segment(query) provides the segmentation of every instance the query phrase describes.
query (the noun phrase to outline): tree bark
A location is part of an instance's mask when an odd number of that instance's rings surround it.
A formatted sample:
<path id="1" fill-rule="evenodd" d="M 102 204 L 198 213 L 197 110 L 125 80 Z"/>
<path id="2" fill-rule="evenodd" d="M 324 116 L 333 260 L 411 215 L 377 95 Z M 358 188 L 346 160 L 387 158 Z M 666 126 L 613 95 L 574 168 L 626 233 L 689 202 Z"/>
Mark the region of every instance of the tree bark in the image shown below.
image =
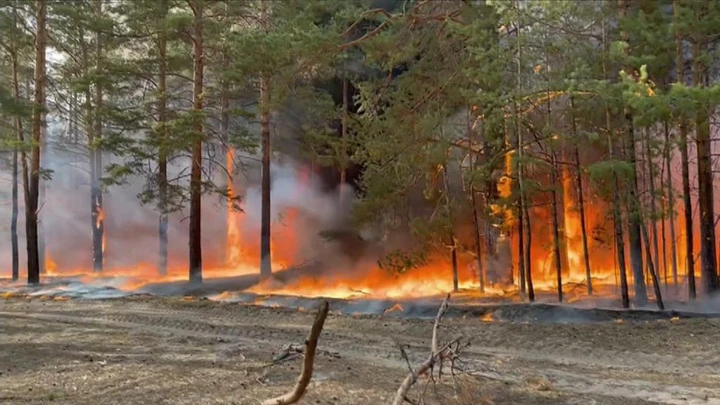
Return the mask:
<path id="1" fill-rule="evenodd" d="M 654 265 L 652 260 L 648 260 L 648 271 L 650 274 L 651 279 L 653 283 L 654 291 L 656 300 L 656 304 L 661 311 L 665 309 L 663 301 L 660 287 Z M 650 247 L 649 236 L 646 227 L 643 222 L 641 229 L 642 235 L 644 242 L 645 252 L 648 258 L 651 256 L 652 252 Z"/>
<path id="2" fill-rule="evenodd" d="M 189 279 L 191 283 L 202 283 L 202 254 L 201 231 L 201 205 L 202 185 L 201 181 L 203 132 L 203 88 L 204 66 L 203 23 L 203 0 L 188 0 L 194 16 L 192 31 L 193 53 L 193 60 L 194 64 L 193 71 L 193 131 L 192 158 L 190 188 L 190 213 L 189 236 Z"/>
<path id="3" fill-rule="evenodd" d="M 22 116 L 16 115 L 14 120 L 17 145 L 13 148 L 12 163 L 12 207 L 11 230 L 12 266 L 12 280 L 16 282 L 19 278 L 19 246 L 17 229 L 18 223 L 19 199 L 18 190 L 19 176 L 18 159 L 22 159 L 22 167 L 24 178 L 27 179 L 27 173 L 26 160 L 23 143 L 24 141 Z M 14 27 L 10 53 L 12 76 L 12 88 L 14 100 L 19 104 L 21 100 L 19 88 L 19 73 L 17 43 L 17 38 L 13 35 L 18 26 L 18 19 L 17 10 L 13 9 L 13 19 Z M 24 151 L 19 154 L 18 149 Z M 24 185 L 28 182 L 25 180 Z"/>
<path id="4" fill-rule="evenodd" d="M 668 199 L 668 216 L 670 236 L 671 262 L 671 268 L 673 283 L 676 291 L 679 283 L 678 276 L 678 268 L 675 223 L 675 203 L 674 190 L 672 178 L 671 163 L 670 132 L 666 121 L 665 123 L 665 139 L 666 147 L 665 151 L 666 155 L 665 158 L 666 168 L 668 175 L 667 193 Z"/>
<path id="5" fill-rule="evenodd" d="M 159 19 L 158 23 L 160 30 L 157 44 L 159 53 L 158 98 L 158 120 L 159 128 L 158 159 L 159 212 L 160 211 L 158 226 L 159 246 L 159 255 L 158 272 L 161 276 L 167 274 L 168 258 L 168 188 L 167 165 L 168 154 L 167 123 L 167 34 L 166 20 L 168 11 L 168 0 L 160 0 L 159 5 Z"/>
<path id="6" fill-rule="evenodd" d="M 585 215 L 582 176 L 582 172 L 580 162 L 579 146 L 577 143 L 574 148 L 575 166 L 576 171 L 575 175 L 575 179 L 577 194 L 577 200 L 580 220 L 584 262 L 585 268 L 588 295 L 593 295 L 592 276 L 590 264 Z M 572 113 L 572 129 L 573 135 L 577 142 L 579 142 L 575 113 L 574 100 L 571 96 L 570 100 Z"/>
<path id="7" fill-rule="evenodd" d="M 524 197 L 525 201 L 523 203 L 523 211 L 522 215 L 526 218 L 524 219 L 526 236 L 525 237 L 526 244 L 525 251 L 525 264 L 528 298 L 530 302 L 535 302 L 535 295 L 532 274 L 532 258 L 531 254 L 532 242 L 532 228 L 531 224 L 527 199 Z"/>
<path id="8" fill-rule="evenodd" d="M 551 154 L 552 165 L 551 163 L 551 185 L 552 189 L 551 193 L 552 203 L 553 248 L 557 280 L 557 290 L 558 302 L 563 302 L 562 272 L 562 265 L 560 245 L 560 238 L 558 214 L 558 193 L 556 188 L 559 187 L 558 180 L 558 173 L 556 152 L 552 149 Z"/>
<path id="9" fill-rule="evenodd" d="M 696 289 L 694 257 L 694 252 L 692 206 L 690 190 L 687 122 L 684 117 L 679 117 L 679 125 L 680 139 L 679 146 L 681 154 L 683 201 L 685 226 L 685 237 L 686 271 L 688 282 L 688 293 L 691 300 L 696 298 Z M 674 24 L 676 47 L 676 61 L 678 82 L 684 84 L 685 73 L 684 72 L 683 37 L 679 29 L 679 25 L 680 9 L 679 0 L 673 0 L 674 16 Z"/>
<path id="10" fill-rule="evenodd" d="M 453 282 L 453 291 L 457 292 L 459 289 L 458 266 L 455 234 L 454 229 L 454 219 L 451 204 L 448 175 L 447 174 L 447 164 L 443 164 L 443 178 L 445 193 L 446 207 L 449 223 L 449 235 L 451 254 L 451 258 Z"/>
<path id="11" fill-rule="evenodd" d="M 45 0 L 36 0 L 36 7 L 37 11 L 36 18 L 35 51 L 35 73 L 34 104 L 32 124 L 32 138 L 31 169 L 29 175 L 29 182 L 26 187 L 27 195 L 25 211 L 26 217 L 26 237 L 28 269 L 28 284 L 37 284 L 40 280 L 40 270 L 38 236 L 38 213 L 40 170 L 40 143 L 43 124 L 42 120 L 45 103 L 46 57 L 46 46 L 47 42 L 46 19 L 47 4 Z"/>
<path id="12" fill-rule="evenodd" d="M 271 147 L 270 116 L 270 77 L 268 73 L 262 72 L 260 79 L 260 115 L 262 146 L 262 168 L 261 191 L 261 218 L 260 271 L 261 277 L 268 277 L 272 275 L 271 246 Z M 268 4 L 267 0 L 261 0 L 261 24 L 266 31 L 268 28 Z"/>
<path id="13" fill-rule="evenodd" d="M 711 142 L 709 114 L 709 107 L 705 102 L 701 102 L 697 107 L 695 119 L 698 181 L 699 187 L 698 195 L 700 215 L 701 261 L 701 278 L 703 290 L 706 294 L 712 294 L 720 288 L 718 284 L 715 228 L 714 201 Z M 701 58 L 701 53 L 706 44 L 705 38 L 699 35 L 694 39 L 693 48 L 693 83 L 695 87 L 704 87 L 704 79 L 707 73 L 707 69 Z M 701 23 L 707 11 L 707 1 L 701 5 L 697 3 L 696 7 L 702 7 L 696 13 L 698 27 Z"/>
<path id="14" fill-rule="evenodd" d="M 645 128 L 645 138 L 648 172 L 648 182 L 650 197 L 650 219 L 653 243 L 653 249 L 654 256 L 646 255 L 649 262 L 653 256 L 653 268 L 658 269 L 660 265 L 659 254 L 659 242 L 656 215 L 657 209 L 655 189 L 655 173 L 652 155 L 652 149 L 650 143 L 650 131 Z"/>
<path id="15" fill-rule="evenodd" d="M 474 233 L 473 232 L 474 239 L 475 257 L 478 270 L 479 287 L 481 293 L 485 293 L 485 278 L 483 273 L 482 254 L 481 250 L 480 231 L 478 210 L 477 209 L 476 192 L 472 184 L 470 188 L 473 215 L 473 219 Z"/>
<path id="16" fill-rule="evenodd" d="M 91 159 L 90 163 L 93 175 L 91 181 L 91 208 L 92 228 L 93 250 L 93 268 L 95 272 L 99 272 L 103 270 L 104 252 L 104 216 L 102 194 L 100 184 L 100 180 L 103 171 L 102 162 L 102 150 L 98 142 L 102 141 L 102 130 L 103 124 L 102 117 L 103 95 L 103 88 L 102 80 L 99 76 L 95 85 L 95 90 L 94 99 L 95 111 L 93 123 L 93 142 L 91 145 Z M 102 59 L 102 36 L 99 30 L 96 34 L 96 73 L 101 74 L 103 68 Z M 95 0 L 96 14 L 98 18 L 102 18 L 102 0 Z"/>

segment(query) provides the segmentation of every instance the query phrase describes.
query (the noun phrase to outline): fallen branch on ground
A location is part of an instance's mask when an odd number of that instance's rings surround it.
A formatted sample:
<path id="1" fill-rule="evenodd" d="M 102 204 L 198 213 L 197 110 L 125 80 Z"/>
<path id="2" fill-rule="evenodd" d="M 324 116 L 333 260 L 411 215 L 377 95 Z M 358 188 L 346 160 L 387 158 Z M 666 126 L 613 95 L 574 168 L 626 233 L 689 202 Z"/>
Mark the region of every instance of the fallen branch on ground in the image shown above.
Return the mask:
<path id="1" fill-rule="evenodd" d="M 321 305 L 317 313 L 311 329 L 305 341 L 304 360 L 303 367 L 293 390 L 279 397 L 264 401 L 262 405 L 289 405 L 298 402 L 304 394 L 311 379 L 313 370 L 315 354 L 317 346 L 317 342 L 329 310 L 329 303 L 325 300 Z"/>
<path id="2" fill-rule="evenodd" d="M 394 398 L 393 405 L 401 405 L 405 402 L 414 403 L 407 396 L 410 389 L 418 380 L 421 375 L 429 372 L 429 379 L 434 379 L 433 370 L 435 365 L 439 365 L 439 378 L 442 374 L 442 365 L 445 360 L 450 360 L 450 370 L 454 380 L 455 361 L 459 359 L 459 354 L 461 337 L 456 338 L 439 348 L 438 347 L 438 330 L 441 319 L 448 306 L 450 295 L 449 293 L 442 303 L 436 316 L 432 334 L 431 349 L 429 358 L 424 362 L 414 369 L 410 367 L 407 355 L 403 347 L 398 343 L 401 348 L 401 354 L 403 358 L 408 364 L 410 371 L 398 389 Z"/>

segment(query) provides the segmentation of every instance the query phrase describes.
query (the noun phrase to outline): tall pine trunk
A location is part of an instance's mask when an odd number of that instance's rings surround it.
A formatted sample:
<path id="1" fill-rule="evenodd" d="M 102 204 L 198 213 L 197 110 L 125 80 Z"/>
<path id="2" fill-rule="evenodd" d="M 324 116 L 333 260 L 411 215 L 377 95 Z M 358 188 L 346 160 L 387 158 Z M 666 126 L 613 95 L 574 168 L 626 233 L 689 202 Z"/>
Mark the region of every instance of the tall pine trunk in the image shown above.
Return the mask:
<path id="1" fill-rule="evenodd" d="M 559 303 L 563 301 L 562 274 L 562 265 L 560 243 L 559 221 L 558 216 L 558 194 L 557 189 L 560 185 L 558 183 L 558 173 L 556 152 L 553 148 L 551 151 L 551 185 L 552 189 L 551 193 L 552 203 L 552 215 L 553 237 L 553 250 L 556 270 L 557 284 L 557 294 Z"/>
<path id="2" fill-rule="evenodd" d="M 202 282 L 202 255 L 201 232 L 201 205 L 202 185 L 201 181 L 202 163 L 203 125 L 203 88 L 204 66 L 203 23 L 203 1 L 188 0 L 194 16 L 192 31 L 193 51 L 193 132 L 192 156 L 190 190 L 190 213 L 189 236 L 189 281 L 197 283 Z"/>
<path id="3" fill-rule="evenodd" d="M 159 251 L 158 274 L 163 275 L 167 274 L 168 260 L 168 181 L 167 166 L 168 162 L 167 115 L 167 34 L 166 20 L 168 11 L 167 0 L 160 0 L 159 5 L 160 9 L 158 22 L 160 29 L 157 46 L 159 55 L 158 94 L 158 121 L 159 127 L 158 160 L 159 209 L 160 213 L 158 225 Z"/>
<path id="4" fill-rule="evenodd" d="M 670 237 L 671 261 L 671 269 L 673 282 L 675 290 L 677 290 L 679 280 L 678 279 L 678 267 L 676 242 L 675 219 L 675 203 L 674 190 L 672 178 L 671 163 L 670 133 L 668 123 L 665 121 L 664 130 L 665 142 L 666 146 L 665 151 L 665 162 L 668 175 L 667 191 L 668 205 L 668 217 Z"/>
<path id="5" fill-rule="evenodd" d="M 690 190 L 687 122 L 682 115 L 679 119 L 679 127 L 680 139 L 679 146 L 681 153 L 682 181 L 685 228 L 685 237 L 686 271 L 688 282 L 688 293 L 690 299 L 696 299 L 696 284 L 695 277 L 693 228 L 692 207 Z M 679 29 L 680 7 L 679 0 L 673 0 L 674 16 L 674 30 L 676 46 L 676 55 L 677 77 L 678 82 L 684 84 L 684 79 L 685 75 L 684 70 L 683 37 Z"/>
<path id="6" fill-rule="evenodd" d="M 95 272 L 102 271 L 104 258 L 104 217 L 102 195 L 100 184 L 103 169 L 102 162 L 102 151 L 99 145 L 102 139 L 102 125 L 103 127 L 102 115 L 103 101 L 102 80 L 99 75 L 95 87 L 94 101 L 95 109 L 92 132 L 93 134 L 93 143 L 91 146 L 91 158 L 90 164 L 92 167 L 91 173 L 93 174 L 91 181 L 91 207 L 93 254 L 93 268 Z M 96 73 L 101 74 L 103 68 L 102 59 L 102 36 L 99 31 L 96 34 Z M 102 13 L 102 0 L 95 0 L 96 16 L 101 19 Z"/>
<path id="7" fill-rule="evenodd" d="M 47 5 L 45 0 L 36 0 L 36 9 L 35 60 L 35 72 L 34 105 L 32 121 L 32 142 L 29 181 L 26 187 L 27 196 L 25 209 L 26 219 L 26 235 L 28 284 L 36 284 L 40 282 L 40 269 L 38 235 L 38 214 L 40 171 L 40 143 L 43 124 L 42 120 L 45 103 L 46 59 L 46 45 L 47 41 L 46 22 Z"/>
<path id="8" fill-rule="evenodd" d="M 700 216 L 701 260 L 701 277 L 703 290 L 707 295 L 719 290 L 716 259 L 714 200 L 711 142 L 710 132 L 709 107 L 706 103 L 699 103 L 696 113 L 695 119 L 698 181 L 699 187 L 698 193 Z M 704 87 L 704 79 L 707 72 L 701 57 L 702 48 L 705 47 L 705 38 L 696 38 L 693 44 L 693 84 L 697 87 Z M 703 12 L 698 14 L 704 15 L 705 9 L 703 4 Z"/>
<path id="9" fill-rule="evenodd" d="M 522 173 L 523 167 L 522 159 L 523 153 L 522 136 L 520 132 L 520 126 L 518 114 L 518 101 L 514 100 L 513 105 L 513 109 L 516 143 L 516 161 L 515 170 L 517 174 L 517 182 L 515 190 L 519 197 L 517 203 L 517 226 L 518 236 L 517 240 L 518 254 L 518 271 L 521 296 L 525 296 L 526 290 L 525 249 L 524 242 L 524 200 L 523 178 Z"/>
<path id="10" fill-rule="evenodd" d="M 656 217 L 657 208 L 655 188 L 655 172 L 654 163 L 652 157 L 652 149 L 650 143 L 651 142 L 649 129 L 645 129 L 645 141 L 647 161 L 648 171 L 648 181 L 650 204 L 650 212 L 649 219 L 651 226 L 653 245 L 653 249 L 654 256 L 646 255 L 648 261 L 651 261 L 651 257 L 654 259 L 653 268 L 658 269 L 660 265 L 659 254 L 659 244 L 658 231 Z"/>
<path id="11" fill-rule="evenodd" d="M 620 184 L 617 173 L 613 169 L 612 180 L 612 210 L 614 230 L 615 247 L 617 251 L 620 283 L 621 300 L 623 308 L 629 308 L 629 298 L 627 278 L 627 271 L 625 261 L 623 222 L 619 190 Z M 610 160 L 615 159 L 615 148 L 613 142 L 613 130 L 611 122 L 611 115 L 609 105 L 605 105 L 605 123 L 607 134 L 608 151 Z M 608 45 L 605 16 L 603 14 L 602 21 L 602 43 L 606 55 L 608 51 Z M 606 57 L 602 58 L 602 68 L 604 80 L 608 79 L 608 71 Z"/>
<path id="12" fill-rule="evenodd" d="M 535 293 L 533 284 L 531 259 L 532 237 L 532 229 L 529 211 L 529 204 L 527 200 L 527 196 L 524 196 L 523 208 L 523 212 L 525 228 L 525 264 L 526 278 L 528 294 L 528 298 L 530 302 L 535 302 Z"/>
<path id="13" fill-rule="evenodd" d="M 562 259 L 561 243 L 560 234 L 561 236 L 560 227 L 558 195 L 559 193 L 558 188 L 563 186 L 559 181 L 559 172 L 556 147 L 552 144 L 555 140 L 551 139 L 550 151 L 551 157 L 551 195 L 553 250 L 556 271 L 558 303 L 563 301 L 562 273 L 564 261 Z M 552 116 L 550 86 L 548 82 L 546 101 L 546 128 L 552 131 Z M 550 72 L 549 57 L 546 48 L 546 69 L 548 73 Z"/>
<path id="14" fill-rule="evenodd" d="M 14 120 L 17 145 L 13 148 L 12 163 L 12 207 L 11 230 L 12 266 L 12 280 L 15 281 L 19 279 L 19 247 L 17 227 L 18 223 L 19 199 L 18 191 L 19 175 L 18 160 L 22 159 L 23 172 L 26 178 L 27 172 L 25 157 L 25 153 L 18 154 L 19 147 L 24 149 L 23 141 L 24 141 L 22 116 L 16 115 Z M 20 104 L 21 98 L 19 90 L 17 40 L 14 35 L 11 39 L 11 49 L 10 51 L 13 97 L 16 102 Z M 18 24 L 17 9 L 13 10 L 14 34 Z"/>
<path id="15" fill-rule="evenodd" d="M 638 169 L 636 153 L 636 139 L 632 113 L 628 106 L 624 106 L 625 134 L 623 138 L 623 147 L 626 159 L 632 170 L 630 180 L 626 187 L 626 200 L 629 204 L 628 215 L 628 239 L 630 251 L 630 260 L 632 269 L 635 298 L 637 305 L 642 306 L 647 303 L 647 293 L 644 279 L 641 228 L 641 215 L 638 195 Z M 620 17 L 625 18 L 628 13 L 629 4 L 627 0 L 619 0 L 620 6 Z M 624 42 L 629 43 L 627 30 L 621 32 L 621 37 Z M 629 70 L 625 66 L 623 70 Z"/>
<path id="16" fill-rule="evenodd" d="M 471 175 L 469 191 L 470 190 L 473 218 L 473 236 L 475 259 L 478 272 L 479 289 L 481 293 L 485 293 L 485 279 L 483 270 L 480 227 L 480 220 L 477 205 L 477 193 L 474 186 L 475 180 Z M 474 150 L 475 140 L 473 124 L 473 120 L 470 113 L 471 109 L 468 107 L 467 126 L 467 136 L 470 149 L 469 153 L 470 163 L 470 169 L 474 172 L 477 166 L 478 158 Z"/>
<path id="17" fill-rule="evenodd" d="M 449 182 L 447 171 L 447 163 L 443 165 L 443 181 L 444 185 L 446 209 L 449 223 L 449 237 L 451 253 L 452 274 L 453 280 L 453 291 L 457 292 L 459 288 L 458 268 L 457 253 L 454 225 L 454 219 L 451 204 Z"/>
<path id="18" fill-rule="evenodd" d="M 261 198 L 261 216 L 260 271 L 261 277 L 268 277 L 272 275 L 271 246 L 271 163 L 270 100 L 270 76 L 266 73 L 262 73 L 260 79 L 260 111 L 262 161 Z M 261 0 L 261 19 L 260 23 L 266 31 L 269 25 L 268 16 L 268 0 Z"/>
<path id="19" fill-rule="evenodd" d="M 583 249 L 583 254 L 585 269 L 588 295 L 593 295 L 592 278 L 592 274 L 590 264 L 589 251 L 586 226 L 583 190 L 582 173 L 580 162 L 579 143 L 574 146 L 575 170 L 576 168 L 575 178 L 579 216 Z M 575 112 L 574 100 L 572 96 L 570 99 L 572 115 L 571 120 L 572 131 L 574 139 L 579 142 Z"/>
<path id="20" fill-rule="evenodd" d="M 631 115 L 627 110 L 625 115 L 626 127 L 626 131 L 624 139 L 624 143 L 625 157 L 630 164 L 632 171 L 628 184 L 626 185 L 627 195 L 627 202 L 629 202 L 628 217 L 628 237 L 630 252 L 630 259 L 633 277 L 633 282 L 636 304 L 643 307 L 647 302 L 647 295 L 645 282 L 644 278 L 641 227 L 641 215 L 638 194 L 638 188 L 637 163 L 635 145 L 635 131 Z"/>

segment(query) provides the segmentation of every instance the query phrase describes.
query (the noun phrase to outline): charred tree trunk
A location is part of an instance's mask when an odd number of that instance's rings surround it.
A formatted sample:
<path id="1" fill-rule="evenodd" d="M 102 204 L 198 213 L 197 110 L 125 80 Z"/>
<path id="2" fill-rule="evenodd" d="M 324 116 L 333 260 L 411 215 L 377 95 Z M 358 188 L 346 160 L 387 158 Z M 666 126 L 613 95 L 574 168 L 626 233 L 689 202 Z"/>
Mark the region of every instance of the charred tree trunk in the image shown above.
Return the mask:
<path id="1" fill-rule="evenodd" d="M 104 238 L 104 217 L 102 195 L 100 184 L 100 180 L 103 171 L 101 146 L 103 121 L 102 122 L 103 89 L 102 79 L 98 76 L 97 82 L 95 84 L 95 90 L 94 99 L 95 111 L 92 131 L 94 140 L 91 146 L 91 159 L 90 164 L 92 167 L 91 173 L 93 174 L 91 181 L 91 213 L 92 223 L 93 259 L 93 268 L 95 272 L 99 272 L 103 270 Z M 98 31 L 96 34 L 96 73 L 101 74 L 103 68 L 102 59 L 102 35 Z M 102 13 L 102 0 L 95 0 L 96 16 L 101 19 Z"/>
<path id="2" fill-rule="evenodd" d="M 578 208 L 579 212 L 584 261 L 587 284 L 587 289 L 588 295 L 593 295 L 592 280 L 592 276 L 590 264 L 585 215 L 582 176 L 582 172 L 580 162 L 579 146 L 577 143 L 574 148 L 575 160 L 575 170 L 576 168 L 575 178 L 577 197 Z M 579 141 L 578 137 L 577 124 L 575 114 L 574 100 L 571 96 L 570 100 L 572 113 L 572 130 L 574 138 Z"/>
<path id="3" fill-rule="evenodd" d="M 194 18 L 192 30 L 193 54 L 193 134 L 191 175 L 190 186 L 190 213 L 189 236 L 189 279 L 192 284 L 202 282 L 202 255 L 201 232 L 201 206 L 202 184 L 201 180 L 202 164 L 203 130 L 203 88 L 204 66 L 203 21 L 203 1 L 187 0 L 192 10 Z"/>
<path id="4" fill-rule="evenodd" d="M 40 280 L 40 270 L 38 236 L 38 213 L 40 170 L 40 143 L 43 124 L 42 120 L 45 103 L 46 57 L 47 34 L 46 29 L 46 15 L 47 5 L 45 0 L 37 0 L 36 5 L 35 63 L 35 73 L 34 106 L 32 124 L 32 138 L 31 169 L 29 175 L 29 182 L 26 187 L 27 196 L 25 209 L 26 219 L 26 237 L 28 268 L 28 284 L 37 284 Z"/>
<path id="5" fill-rule="evenodd" d="M 167 18 L 168 8 L 167 0 L 159 0 L 159 23 L 160 29 L 157 46 L 159 55 L 158 94 L 158 121 L 159 125 L 158 160 L 159 215 L 158 229 L 159 245 L 159 255 L 158 272 L 161 276 L 167 274 L 168 260 L 168 175 L 167 171 L 168 157 L 167 118 L 167 30 L 165 20 Z"/>
<path id="6" fill-rule="evenodd" d="M 709 107 L 706 103 L 700 103 L 697 109 L 695 118 L 696 136 L 697 164 L 699 190 L 698 194 L 700 215 L 701 247 L 701 277 L 703 289 L 707 295 L 719 290 L 716 259 L 714 200 L 711 142 L 710 132 Z M 701 49 L 705 46 L 704 39 L 696 38 L 693 47 L 693 82 L 696 87 L 703 87 L 706 68 L 701 58 Z"/>

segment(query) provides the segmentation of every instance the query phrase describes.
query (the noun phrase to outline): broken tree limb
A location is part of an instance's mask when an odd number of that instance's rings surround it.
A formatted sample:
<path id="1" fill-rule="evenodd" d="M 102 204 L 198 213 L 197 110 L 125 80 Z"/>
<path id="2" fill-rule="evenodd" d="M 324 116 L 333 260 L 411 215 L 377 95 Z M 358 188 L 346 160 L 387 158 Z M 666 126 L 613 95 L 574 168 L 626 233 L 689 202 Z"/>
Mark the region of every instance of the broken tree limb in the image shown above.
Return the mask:
<path id="1" fill-rule="evenodd" d="M 262 405 L 289 405 L 298 402 L 304 394 L 311 379 L 312 375 L 318 338 L 323 328 L 325 320 L 327 316 L 329 308 L 329 303 L 325 300 L 321 305 L 317 313 L 311 329 L 305 341 L 305 353 L 303 367 L 293 390 L 279 397 L 264 401 Z"/>
<path id="2" fill-rule="evenodd" d="M 446 344 L 442 348 L 438 349 L 438 342 L 437 333 L 441 319 L 449 304 L 450 294 L 447 294 L 441 304 L 435 319 L 433 327 L 431 346 L 431 350 L 429 358 L 414 370 L 412 368 L 398 389 L 392 405 L 402 405 L 404 402 L 409 401 L 407 395 L 410 389 L 417 381 L 419 376 L 429 371 L 431 373 L 434 366 L 438 361 L 442 362 L 445 352 L 455 344 L 459 342 L 461 338 L 457 338 Z M 407 359 L 407 355 L 403 351 L 403 357 Z"/>
<path id="3" fill-rule="evenodd" d="M 436 317 L 433 328 L 432 336 L 431 351 L 431 357 L 438 352 L 437 347 L 437 332 L 441 319 L 449 304 L 450 294 L 448 293 L 445 298 L 442 302 L 437 314 Z"/>
<path id="4" fill-rule="evenodd" d="M 431 369 L 436 363 L 442 359 L 442 354 L 453 344 L 459 342 L 461 338 L 459 337 L 443 346 L 437 353 L 430 356 L 430 358 L 423 363 L 407 376 L 397 391 L 392 405 L 402 405 L 406 398 L 407 394 L 410 389 L 417 381 L 418 377 Z"/>

